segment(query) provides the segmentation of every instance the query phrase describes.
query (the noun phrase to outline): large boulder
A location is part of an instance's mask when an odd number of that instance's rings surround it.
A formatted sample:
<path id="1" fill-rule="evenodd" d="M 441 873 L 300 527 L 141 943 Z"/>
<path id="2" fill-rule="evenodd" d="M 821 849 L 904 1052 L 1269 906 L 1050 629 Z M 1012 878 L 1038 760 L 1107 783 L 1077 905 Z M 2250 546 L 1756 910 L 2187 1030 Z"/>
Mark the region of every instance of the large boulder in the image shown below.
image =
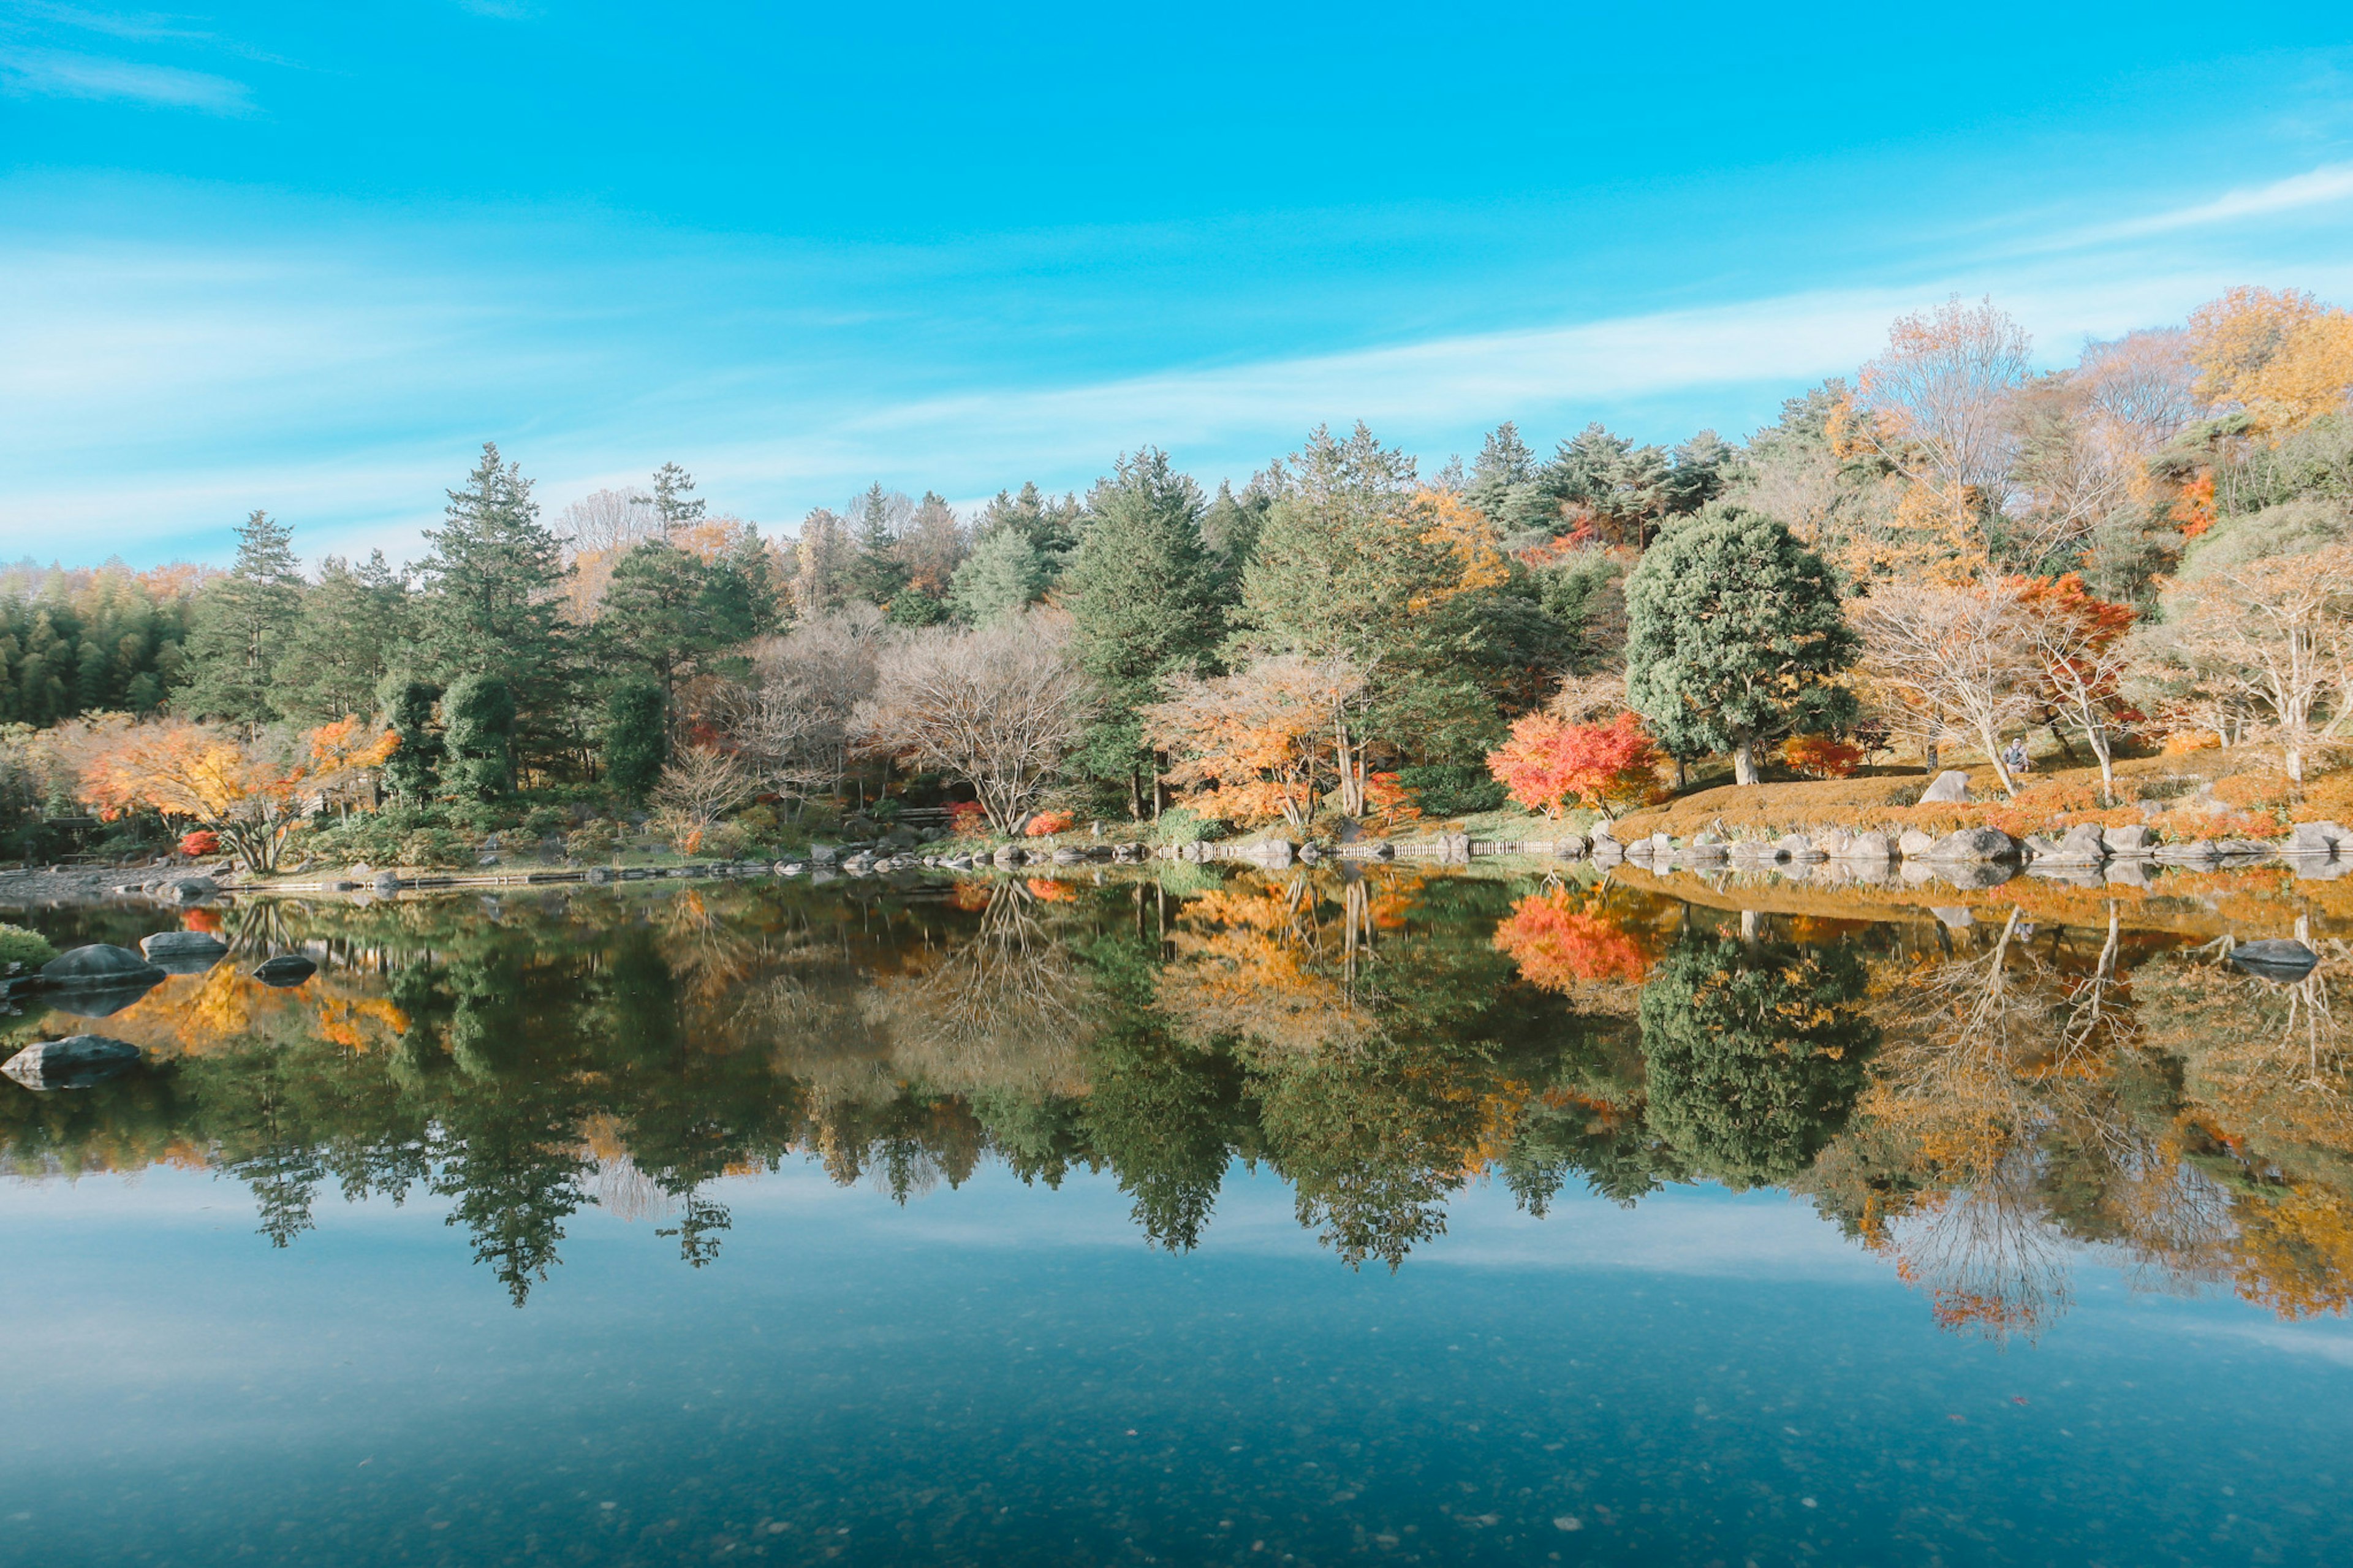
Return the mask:
<path id="1" fill-rule="evenodd" d="M 1960 770 L 1947 770 L 1938 773 L 1920 796 L 1919 804 L 1962 804 L 1969 800 L 1969 782 L 1968 773 Z"/>
<path id="2" fill-rule="evenodd" d="M 2107 858 L 2101 830 L 2096 825 L 2082 824 L 2069 829 L 2063 837 L 2055 839 L 2045 837 L 2030 838 L 2029 845 L 2034 864 L 2039 867 L 2098 867 Z"/>
<path id="3" fill-rule="evenodd" d="M 164 977 L 165 972 L 130 949 L 99 943 L 77 947 L 44 966 L 41 973 L 47 985 L 61 991 L 97 990 L 151 986 Z"/>
<path id="4" fill-rule="evenodd" d="M 199 875 L 171 879 L 155 888 L 155 895 L 168 901 L 184 905 L 199 903 L 219 892 L 219 886 L 211 877 Z"/>
<path id="5" fill-rule="evenodd" d="M 2284 852 L 2293 855 L 2323 857 L 2337 853 L 2353 854 L 2353 837 L 2333 821 L 2296 823 L 2293 827 Z"/>
<path id="6" fill-rule="evenodd" d="M 1933 861 L 1947 863 L 1994 862 L 2016 859 L 2019 856 L 2019 846 L 2007 834 L 1991 827 L 1977 826 L 1957 829 L 1936 841 L 1924 858 Z"/>
<path id="7" fill-rule="evenodd" d="M 142 1059 L 142 1050 L 134 1044 L 96 1035 L 84 1035 L 32 1045 L 0 1064 L 0 1071 L 28 1089 L 38 1091 L 88 1088 L 129 1069 Z"/>
<path id="8" fill-rule="evenodd" d="M 1792 832 L 1777 841 L 1775 847 L 1782 857 L 1793 862 L 1806 863 L 1819 861 L 1827 858 L 1823 851 L 1817 847 L 1811 840 L 1802 834 Z"/>
<path id="9" fill-rule="evenodd" d="M 2233 946 L 2231 955 L 2232 963 L 2260 977 L 2291 984 L 2306 978 L 2318 963 L 2318 954 L 2301 942 L 2285 939 L 2267 939 Z"/>
<path id="10" fill-rule="evenodd" d="M 211 968 L 228 953 L 229 949 L 219 938 L 208 932 L 181 930 L 155 932 L 142 940 L 141 950 L 157 967 L 171 974 L 200 973 Z"/>
<path id="11" fill-rule="evenodd" d="M 2164 864 L 2197 867 L 2210 867 L 2221 858 L 2212 841 L 2199 839 L 2183 843 L 2160 845 L 2155 852 L 2155 858 Z"/>
<path id="12" fill-rule="evenodd" d="M 2111 856 L 2128 855 L 2147 855 L 2153 852 L 2156 843 L 2155 832 L 2146 825 L 2136 824 L 2120 826 L 2110 826 L 2101 829 L 2102 845 Z"/>
<path id="13" fill-rule="evenodd" d="M 1935 845 L 1936 837 L 1919 827 L 1910 827 L 1904 830 L 1897 839 L 1897 850 L 1906 859 L 1916 859 L 1926 857 Z"/>

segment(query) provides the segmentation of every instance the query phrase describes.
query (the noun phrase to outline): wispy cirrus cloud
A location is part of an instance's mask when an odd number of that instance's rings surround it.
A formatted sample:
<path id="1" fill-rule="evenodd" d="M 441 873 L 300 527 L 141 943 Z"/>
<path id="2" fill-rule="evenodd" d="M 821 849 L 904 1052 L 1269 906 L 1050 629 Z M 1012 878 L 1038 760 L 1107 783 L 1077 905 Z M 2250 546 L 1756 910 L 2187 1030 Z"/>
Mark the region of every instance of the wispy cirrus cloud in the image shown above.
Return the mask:
<path id="1" fill-rule="evenodd" d="M 243 115 L 253 111 L 250 90 L 244 82 L 208 73 L 76 52 L 45 49 L 0 50 L 0 82 L 11 92 L 135 103 L 151 107 L 181 109 L 222 115 Z"/>
<path id="2" fill-rule="evenodd" d="M 2353 200 L 2353 163 L 2323 166 L 2262 184 L 2233 190 L 2213 198 L 2109 224 L 2065 231 L 2046 242 L 2054 247 L 2093 246 L 2274 216 Z"/>

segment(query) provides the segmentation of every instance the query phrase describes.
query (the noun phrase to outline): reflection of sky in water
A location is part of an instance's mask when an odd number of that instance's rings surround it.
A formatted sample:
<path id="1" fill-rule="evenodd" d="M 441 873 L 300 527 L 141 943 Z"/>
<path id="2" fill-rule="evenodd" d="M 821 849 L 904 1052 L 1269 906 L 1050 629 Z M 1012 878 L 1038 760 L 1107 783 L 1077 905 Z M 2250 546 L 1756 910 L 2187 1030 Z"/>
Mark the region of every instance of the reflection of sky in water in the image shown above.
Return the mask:
<path id="1" fill-rule="evenodd" d="M 791 1163 L 780 1175 L 720 1184 L 736 1221 L 715 1264 L 689 1271 L 650 1226 L 585 1210 L 569 1224 L 562 1267 L 519 1313 L 432 1202 L 319 1205 L 319 1230 L 272 1253 L 238 1184 L 178 1172 L 1 1188 L 10 1459 L 0 1481 L 0 1560 L 26 1563 L 801 1561 L 1026 1563 L 1193 1561 L 2198 1563 L 2345 1561 L 2353 1535 L 2340 1501 L 2353 1462 L 2353 1334 L 2340 1320 L 2293 1325 L 2223 1296 L 2136 1295 L 2115 1271 L 2081 1267 L 2074 1309 L 2031 1346 L 1996 1347 L 1940 1331 L 1908 1289 L 1794 1199 L 1704 1187 L 1659 1193 L 1632 1212 L 1565 1194 L 1552 1218 L 1529 1220 L 1495 1187 L 1454 1201 L 1449 1230 L 1396 1274 L 1344 1269 L 1296 1222 L 1282 1183 L 1234 1171 L 1200 1251 L 1176 1258 L 1144 1247 L 1108 1178 L 1027 1190 L 996 1166 L 904 1208 Z"/>

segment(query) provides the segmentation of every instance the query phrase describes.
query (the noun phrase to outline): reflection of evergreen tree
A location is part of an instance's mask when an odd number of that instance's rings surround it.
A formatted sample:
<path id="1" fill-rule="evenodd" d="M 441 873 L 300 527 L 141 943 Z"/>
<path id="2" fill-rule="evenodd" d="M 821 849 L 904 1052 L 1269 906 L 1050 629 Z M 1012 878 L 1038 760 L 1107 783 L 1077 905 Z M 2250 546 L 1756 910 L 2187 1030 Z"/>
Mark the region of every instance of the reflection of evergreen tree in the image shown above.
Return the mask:
<path id="1" fill-rule="evenodd" d="M 1640 1011 L 1651 1127 L 1698 1169 L 1738 1187 L 1786 1181 L 1804 1170 L 1846 1121 L 1863 1083 L 1865 1059 L 1878 1043 L 1878 1028 L 1859 1011 L 1866 983 L 1863 966 L 1843 947 L 1804 949 L 1781 945 L 1751 946 L 1727 942 L 1688 943 L 1662 963 L 1643 990 Z"/>
<path id="2" fill-rule="evenodd" d="M 1183 1252 L 1198 1245 L 1242 1130 L 1241 1072 L 1230 1054 L 1191 1047 L 1179 1041 L 1155 1005 L 1159 943 L 1113 938 L 1092 944 L 1088 953 L 1103 983 L 1107 1018 L 1090 1047 L 1091 1092 L 1083 1107 L 1086 1131 L 1097 1157 L 1109 1166 L 1134 1204 L 1133 1217 L 1151 1244 Z"/>

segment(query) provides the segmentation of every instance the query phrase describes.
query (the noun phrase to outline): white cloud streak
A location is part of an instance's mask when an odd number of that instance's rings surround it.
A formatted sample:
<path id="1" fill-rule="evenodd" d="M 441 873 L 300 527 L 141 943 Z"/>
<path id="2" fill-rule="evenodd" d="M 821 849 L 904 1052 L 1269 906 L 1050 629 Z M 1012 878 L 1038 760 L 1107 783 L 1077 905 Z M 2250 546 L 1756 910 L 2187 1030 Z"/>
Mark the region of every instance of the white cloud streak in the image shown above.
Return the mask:
<path id="1" fill-rule="evenodd" d="M 69 51 L 31 49 L 0 52 L 0 80 L 12 91 L 99 100 L 126 101 L 148 107 L 191 110 L 218 115 L 238 116 L 253 111 L 249 89 L 241 82 L 212 74 Z"/>

